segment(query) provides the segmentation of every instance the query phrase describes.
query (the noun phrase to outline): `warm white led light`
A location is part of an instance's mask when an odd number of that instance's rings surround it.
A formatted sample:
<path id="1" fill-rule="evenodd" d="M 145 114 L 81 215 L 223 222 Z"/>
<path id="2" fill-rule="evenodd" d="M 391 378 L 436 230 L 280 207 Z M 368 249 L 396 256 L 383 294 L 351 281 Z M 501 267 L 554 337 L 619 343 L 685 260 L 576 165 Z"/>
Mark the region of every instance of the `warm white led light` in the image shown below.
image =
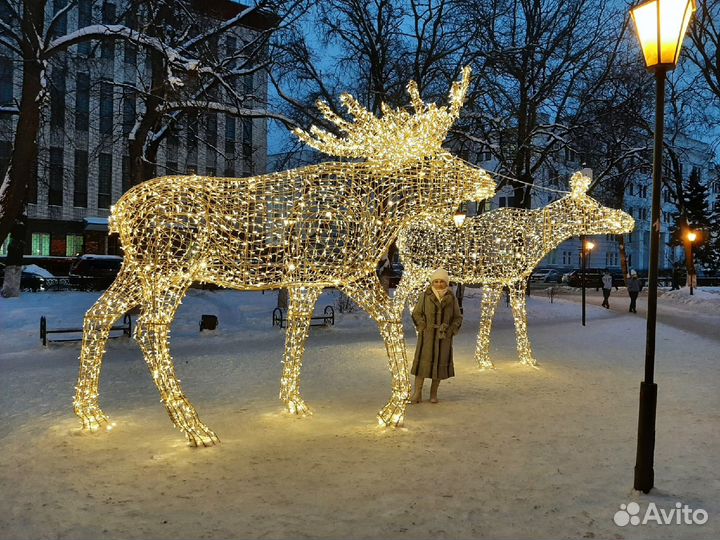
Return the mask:
<path id="1" fill-rule="evenodd" d="M 346 134 L 342 139 L 315 127 L 308 133 L 297 129 L 296 134 L 310 145 L 330 155 L 364 161 L 327 163 L 250 178 L 215 178 L 195 176 L 162 177 L 134 187 L 119 200 L 112 212 L 111 230 L 119 234 L 126 255 L 118 278 L 86 314 L 74 408 L 86 429 L 95 430 L 108 420 L 99 406 L 98 391 L 101 364 L 109 329 L 117 318 L 138 305 L 141 311 L 135 335 L 173 424 L 183 431 L 192 445 L 211 445 L 218 441 L 215 433 L 203 424 L 181 388 L 169 350 L 169 329 L 179 305 L 192 281 L 209 282 L 240 290 L 287 289 L 290 297 L 280 396 L 289 412 L 301 415 L 309 411 L 300 394 L 300 368 L 314 305 L 324 286 L 342 290 L 375 320 L 386 345 L 392 379 L 392 396 L 378 416 L 381 425 L 401 425 L 410 388 L 402 324 L 374 272 L 399 230 L 415 220 L 450 218 L 461 202 L 488 198 L 494 194 L 495 184 L 485 171 L 472 167 L 440 148 L 449 128 L 457 118 L 470 81 L 470 69 L 464 69 L 462 80 L 453 84 L 448 107 L 423 103 L 413 82 L 408 87 L 415 113 L 383 106 L 383 117 L 378 119 L 347 94 L 342 99 L 354 120 L 350 122 L 332 113 L 326 104 L 318 105 L 327 118 Z"/>

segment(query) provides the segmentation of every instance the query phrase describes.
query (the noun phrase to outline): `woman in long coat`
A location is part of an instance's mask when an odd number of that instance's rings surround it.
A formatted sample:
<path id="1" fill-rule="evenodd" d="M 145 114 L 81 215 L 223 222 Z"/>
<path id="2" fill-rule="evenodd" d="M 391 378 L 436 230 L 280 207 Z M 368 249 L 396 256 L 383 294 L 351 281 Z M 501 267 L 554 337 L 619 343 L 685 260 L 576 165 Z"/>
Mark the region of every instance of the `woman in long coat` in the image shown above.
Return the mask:
<path id="1" fill-rule="evenodd" d="M 419 403 L 422 399 L 422 389 L 425 378 L 432 378 L 430 402 L 437 403 L 437 392 L 441 380 L 454 376 L 452 345 L 452 337 L 458 333 L 463 319 L 457 299 L 449 290 L 449 277 L 447 271 L 439 267 L 431 276 L 431 285 L 424 291 L 413 310 L 412 318 L 419 335 L 411 372 L 415 377 L 415 390 L 411 399 L 411 403 Z"/>

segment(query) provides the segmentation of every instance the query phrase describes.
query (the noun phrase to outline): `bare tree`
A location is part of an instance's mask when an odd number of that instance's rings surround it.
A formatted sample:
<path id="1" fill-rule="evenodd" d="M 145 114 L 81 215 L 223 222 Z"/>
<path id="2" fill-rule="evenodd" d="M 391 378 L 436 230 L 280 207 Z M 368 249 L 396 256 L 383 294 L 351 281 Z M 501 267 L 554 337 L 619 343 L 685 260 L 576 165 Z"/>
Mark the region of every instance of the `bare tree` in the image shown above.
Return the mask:
<path id="1" fill-rule="evenodd" d="M 606 81 L 616 60 L 624 29 L 625 14 L 613 4 L 595 0 L 582 0 L 570 3 L 539 0 L 487 0 L 483 1 L 459 1 L 457 10 L 467 21 L 466 26 L 474 41 L 469 57 L 481 65 L 468 106 L 474 112 L 466 116 L 472 122 L 465 127 L 464 134 L 475 146 L 492 153 L 499 163 L 498 171 L 517 180 L 508 182 L 514 189 L 514 206 L 529 207 L 531 203 L 530 190 L 541 170 L 555 159 L 559 151 L 572 147 L 574 140 L 584 128 L 584 109 L 593 103 L 594 96 Z"/>

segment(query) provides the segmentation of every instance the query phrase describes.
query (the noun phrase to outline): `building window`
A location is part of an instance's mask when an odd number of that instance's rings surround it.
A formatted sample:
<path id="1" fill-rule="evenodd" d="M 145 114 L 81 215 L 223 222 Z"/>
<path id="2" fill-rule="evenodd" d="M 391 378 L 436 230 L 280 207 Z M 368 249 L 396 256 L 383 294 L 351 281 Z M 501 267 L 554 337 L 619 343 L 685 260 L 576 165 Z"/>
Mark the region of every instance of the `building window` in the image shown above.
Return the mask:
<path id="1" fill-rule="evenodd" d="M 136 121 L 136 104 L 135 93 L 131 90 L 127 88 L 123 88 L 123 134 L 127 136 L 130 133 L 134 126 Z"/>
<path id="2" fill-rule="evenodd" d="M 102 23 L 107 25 L 116 23 L 116 7 L 114 3 L 105 1 L 102 6 Z M 114 60 L 115 48 L 115 40 L 109 39 L 111 40 L 103 40 L 101 44 L 101 58 L 110 60 Z"/>
<path id="3" fill-rule="evenodd" d="M 78 29 L 90 26 L 92 21 L 92 0 L 79 0 L 78 5 Z M 91 54 L 91 44 L 89 41 L 85 41 L 78 44 L 78 53 L 87 56 Z"/>
<path id="4" fill-rule="evenodd" d="M 136 65 L 137 61 L 137 56 L 138 50 L 137 46 L 131 43 L 127 42 L 124 45 L 124 55 L 123 60 L 125 65 Z"/>
<path id="5" fill-rule="evenodd" d="M 628 186 L 628 194 L 632 196 L 633 194 L 634 196 L 634 187 L 633 183 L 630 183 Z"/>
<path id="6" fill-rule="evenodd" d="M 74 187 L 73 206 L 83 208 L 87 206 L 87 194 L 88 172 L 88 151 L 75 150 Z"/>
<path id="7" fill-rule="evenodd" d="M 186 141 L 187 163 L 196 163 L 197 161 L 198 128 L 198 118 L 197 113 L 188 113 L 187 118 L 187 137 Z"/>
<path id="8" fill-rule="evenodd" d="M 122 158 L 122 180 L 121 178 L 122 193 L 125 193 L 129 189 L 131 184 L 130 179 L 130 157 L 125 154 Z"/>
<path id="9" fill-rule="evenodd" d="M 236 131 L 236 119 L 230 116 L 226 116 L 225 121 L 225 153 L 230 155 L 234 155 L 235 151 Z"/>
<path id="10" fill-rule="evenodd" d="M 100 85 L 100 108 L 99 112 L 100 122 L 100 131 L 101 135 L 108 136 L 112 135 L 113 127 L 113 83 L 104 80 Z"/>
<path id="11" fill-rule="evenodd" d="M 54 34 L 56 36 L 64 36 L 67 32 L 67 15 L 66 13 L 57 19 Z M 67 0 L 53 0 L 53 15 L 59 14 L 57 13 L 67 6 Z"/>
<path id="12" fill-rule="evenodd" d="M 66 237 L 66 256 L 71 257 L 77 256 L 83 252 L 84 239 L 83 235 L 73 234 L 67 234 Z"/>
<path id="13" fill-rule="evenodd" d="M 64 148 L 50 148 L 49 175 L 49 185 L 48 204 L 54 206 L 62 206 L 63 202 L 63 196 L 64 156 Z"/>
<path id="14" fill-rule="evenodd" d="M 253 124 L 252 120 L 243 120 L 243 156 L 245 169 L 249 174 L 253 174 Z"/>
<path id="15" fill-rule="evenodd" d="M 50 256 L 50 233 L 32 233 L 31 238 L 31 255 L 38 256 Z"/>
<path id="16" fill-rule="evenodd" d="M 76 77 L 75 117 L 75 129 L 81 131 L 88 131 L 89 127 L 90 88 L 90 78 L 88 73 L 78 73 Z"/>
<path id="17" fill-rule="evenodd" d="M 213 147 L 217 146 L 217 114 L 213 113 L 209 113 L 207 117 L 206 134 L 206 140 L 207 144 Z"/>
<path id="18" fill-rule="evenodd" d="M 8 58 L 0 58 L 0 105 L 7 106 L 13 104 L 13 62 Z"/>
<path id="19" fill-rule="evenodd" d="M 111 200 L 112 178 L 112 154 L 102 153 L 99 155 L 98 186 L 98 208 L 109 208 Z"/>
<path id="20" fill-rule="evenodd" d="M 8 252 L 8 247 L 10 238 L 7 236 L 0 246 L 0 256 L 7 256 Z"/>
<path id="21" fill-rule="evenodd" d="M 56 128 L 63 128 L 65 123 L 65 118 L 66 74 L 66 70 L 64 66 L 54 66 L 52 70 L 50 93 L 50 126 Z"/>

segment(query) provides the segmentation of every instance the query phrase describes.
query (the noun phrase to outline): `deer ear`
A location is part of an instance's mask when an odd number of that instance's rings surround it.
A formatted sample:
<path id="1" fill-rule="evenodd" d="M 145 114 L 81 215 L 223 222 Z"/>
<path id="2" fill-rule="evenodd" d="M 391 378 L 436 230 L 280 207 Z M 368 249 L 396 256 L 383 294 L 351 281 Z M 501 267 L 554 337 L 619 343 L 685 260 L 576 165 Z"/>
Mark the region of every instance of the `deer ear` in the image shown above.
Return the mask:
<path id="1" fill-rule="evenodd" d="M 570 195 L 573 197 L 579 197 L 585 194 L 590 186 L 591 180 L 590 178 L 586 176 L 581 172 L 577 172 L 573 174 L 570 180 Z"/>

